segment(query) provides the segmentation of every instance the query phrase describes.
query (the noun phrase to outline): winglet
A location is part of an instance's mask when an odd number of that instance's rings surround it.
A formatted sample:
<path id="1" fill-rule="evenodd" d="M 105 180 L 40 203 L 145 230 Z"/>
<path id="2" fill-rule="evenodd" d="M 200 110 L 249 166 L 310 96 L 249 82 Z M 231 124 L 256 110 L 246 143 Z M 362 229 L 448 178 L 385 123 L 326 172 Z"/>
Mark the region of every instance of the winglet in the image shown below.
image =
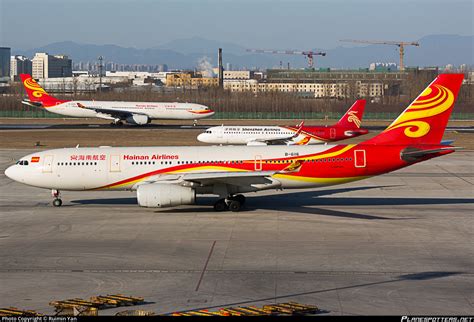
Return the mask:
<path id="1" fill-rule="evenodd" d="M 297 123 L 296 128 L 302 128 L 304 125 L 304 120 L 302 120 L 298 125 Z"/>
<path id="2" fill-rule="evenodd" d="M 296 137 L 300 135 L 303 129 L 304 125 L 304 121 L 301 121 L 303 122 L 299 122 L 301 123 L 297 125 L 297 130 L 294 135 L 293 137 Z"/>

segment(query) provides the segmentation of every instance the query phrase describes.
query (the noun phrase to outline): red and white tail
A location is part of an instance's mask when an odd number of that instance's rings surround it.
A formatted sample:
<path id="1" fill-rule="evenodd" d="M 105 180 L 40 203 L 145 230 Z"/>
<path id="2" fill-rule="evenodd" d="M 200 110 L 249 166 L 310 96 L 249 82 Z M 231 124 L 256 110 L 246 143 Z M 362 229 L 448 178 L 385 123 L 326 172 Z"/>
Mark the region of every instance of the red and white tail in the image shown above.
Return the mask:
<path id="1" fill-rule="evenodd" d="M 441 74 L 406 108 L 404 112 L 381 133 L 373 138 L 364 143 L 368 144 L 440 144 L 460 88 L 464 78 L 464 74 Z"/>
<path id="2" fill-rule="evenodd" d="M 41 103 L 43 107 L 48 107 L 57 105 L 66 101 L 58 99 L 54 97 L 49 95 L 30 75 L 26 74 L 20 74 L 21 79 L 30 101 L 34 102 Z"/>
<path id="3" fill-rule="evenodd" d="M 361 99 L 356 101 L 342 117 L 336 124 L 335 127 L 338 127 L 350 129 L 359 129 L 361 125 L 362 120 L 366 103 L 366 99 Z"/>

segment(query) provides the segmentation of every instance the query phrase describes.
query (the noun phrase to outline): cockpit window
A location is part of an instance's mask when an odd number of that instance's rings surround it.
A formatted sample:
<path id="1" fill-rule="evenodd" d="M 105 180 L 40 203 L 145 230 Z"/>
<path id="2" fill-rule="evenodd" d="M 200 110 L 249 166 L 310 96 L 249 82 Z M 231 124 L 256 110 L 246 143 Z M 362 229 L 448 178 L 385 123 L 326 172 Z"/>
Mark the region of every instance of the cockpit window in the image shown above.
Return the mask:
<path id="1" fill-rule="evenodd" d="M 28 165 L 29 164 L 27 160 L 20 160 L 16 162 L 16 164 L 21 165 Z"/>

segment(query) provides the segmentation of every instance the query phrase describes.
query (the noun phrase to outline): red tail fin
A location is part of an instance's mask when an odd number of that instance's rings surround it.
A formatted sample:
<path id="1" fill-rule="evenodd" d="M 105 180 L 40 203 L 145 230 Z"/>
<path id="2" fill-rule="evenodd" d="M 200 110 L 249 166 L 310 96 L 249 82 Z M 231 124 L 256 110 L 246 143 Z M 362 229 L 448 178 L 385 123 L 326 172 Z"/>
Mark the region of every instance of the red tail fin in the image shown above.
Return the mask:
<path id="1" fill-rule="evenodd" d="M 30 101 L 34 102 L 38 102 L 42 103 L 43 107 L 47 107 L 54 106 L 58 104 L 66 102 L 66 101 L 58 99 L 54 97 L 49 95 L 30 75 L 26 74 L 20 74 L 21 79 Z"/>
<path id="2" fill-rule="evenodd" d="M 336 124 L 335 126 L 350 129 L 356 129 L 360 128 L 366 103 L 366 99 L 362 99 L 356 101 L 343 116 Z"/>
<path id="3" fill-rule="evenodd" d="M 464 74 L 441 74 L 413 101 L 397 119 L 380 134 L 365 142 L 368 144 L 440 144 L 462 82 L 464 78 Z"/>

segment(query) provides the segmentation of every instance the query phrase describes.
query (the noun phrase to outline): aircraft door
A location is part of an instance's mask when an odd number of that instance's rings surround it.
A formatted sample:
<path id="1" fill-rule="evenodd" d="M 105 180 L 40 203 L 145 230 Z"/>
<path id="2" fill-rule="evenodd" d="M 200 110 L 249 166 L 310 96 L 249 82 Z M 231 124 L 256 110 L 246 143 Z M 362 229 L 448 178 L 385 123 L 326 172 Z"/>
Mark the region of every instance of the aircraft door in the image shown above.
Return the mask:
<path id="1" fill-rule="evenodd" d="M 45 173 L 50 173 L 52 172 L 53 156 L 51 155 L 47 155 L 44 157 L 43 168 L 42 172 Z"/>
<path id="2" fill-rule="evenodd" d="M 364 150 L 355 150 L 354 153 L 354 157 L 355 167 L 358 168 L 365 168 L 366 166 L 366 151 Z"/>
<path id="3" fill-rule="evenodd" d="M 217 129 L 217 136 L 218 138 L 222 138 L 223 136 L 224 128 L 222 125 L 221 127 Z"/>
<path id="4" fill-rule="evenodd" d="M 120 156 L 118 155 L 111 155 L 110 160 L 110 172 L 120 172 Z"/>
<path id="5" fill-rule="evenodd" d="M 261 155 L 256 155 L 255 157 L 254 170 L 257 171 L 261 171 L 262 169 L 262 159 Z"/>
<path id="6" fill-rule="evenodd" d="M 336 129 L 334 128 L 330 128 L 330 137 L 331 139 L 335 139 L 336 137 Z"/>

